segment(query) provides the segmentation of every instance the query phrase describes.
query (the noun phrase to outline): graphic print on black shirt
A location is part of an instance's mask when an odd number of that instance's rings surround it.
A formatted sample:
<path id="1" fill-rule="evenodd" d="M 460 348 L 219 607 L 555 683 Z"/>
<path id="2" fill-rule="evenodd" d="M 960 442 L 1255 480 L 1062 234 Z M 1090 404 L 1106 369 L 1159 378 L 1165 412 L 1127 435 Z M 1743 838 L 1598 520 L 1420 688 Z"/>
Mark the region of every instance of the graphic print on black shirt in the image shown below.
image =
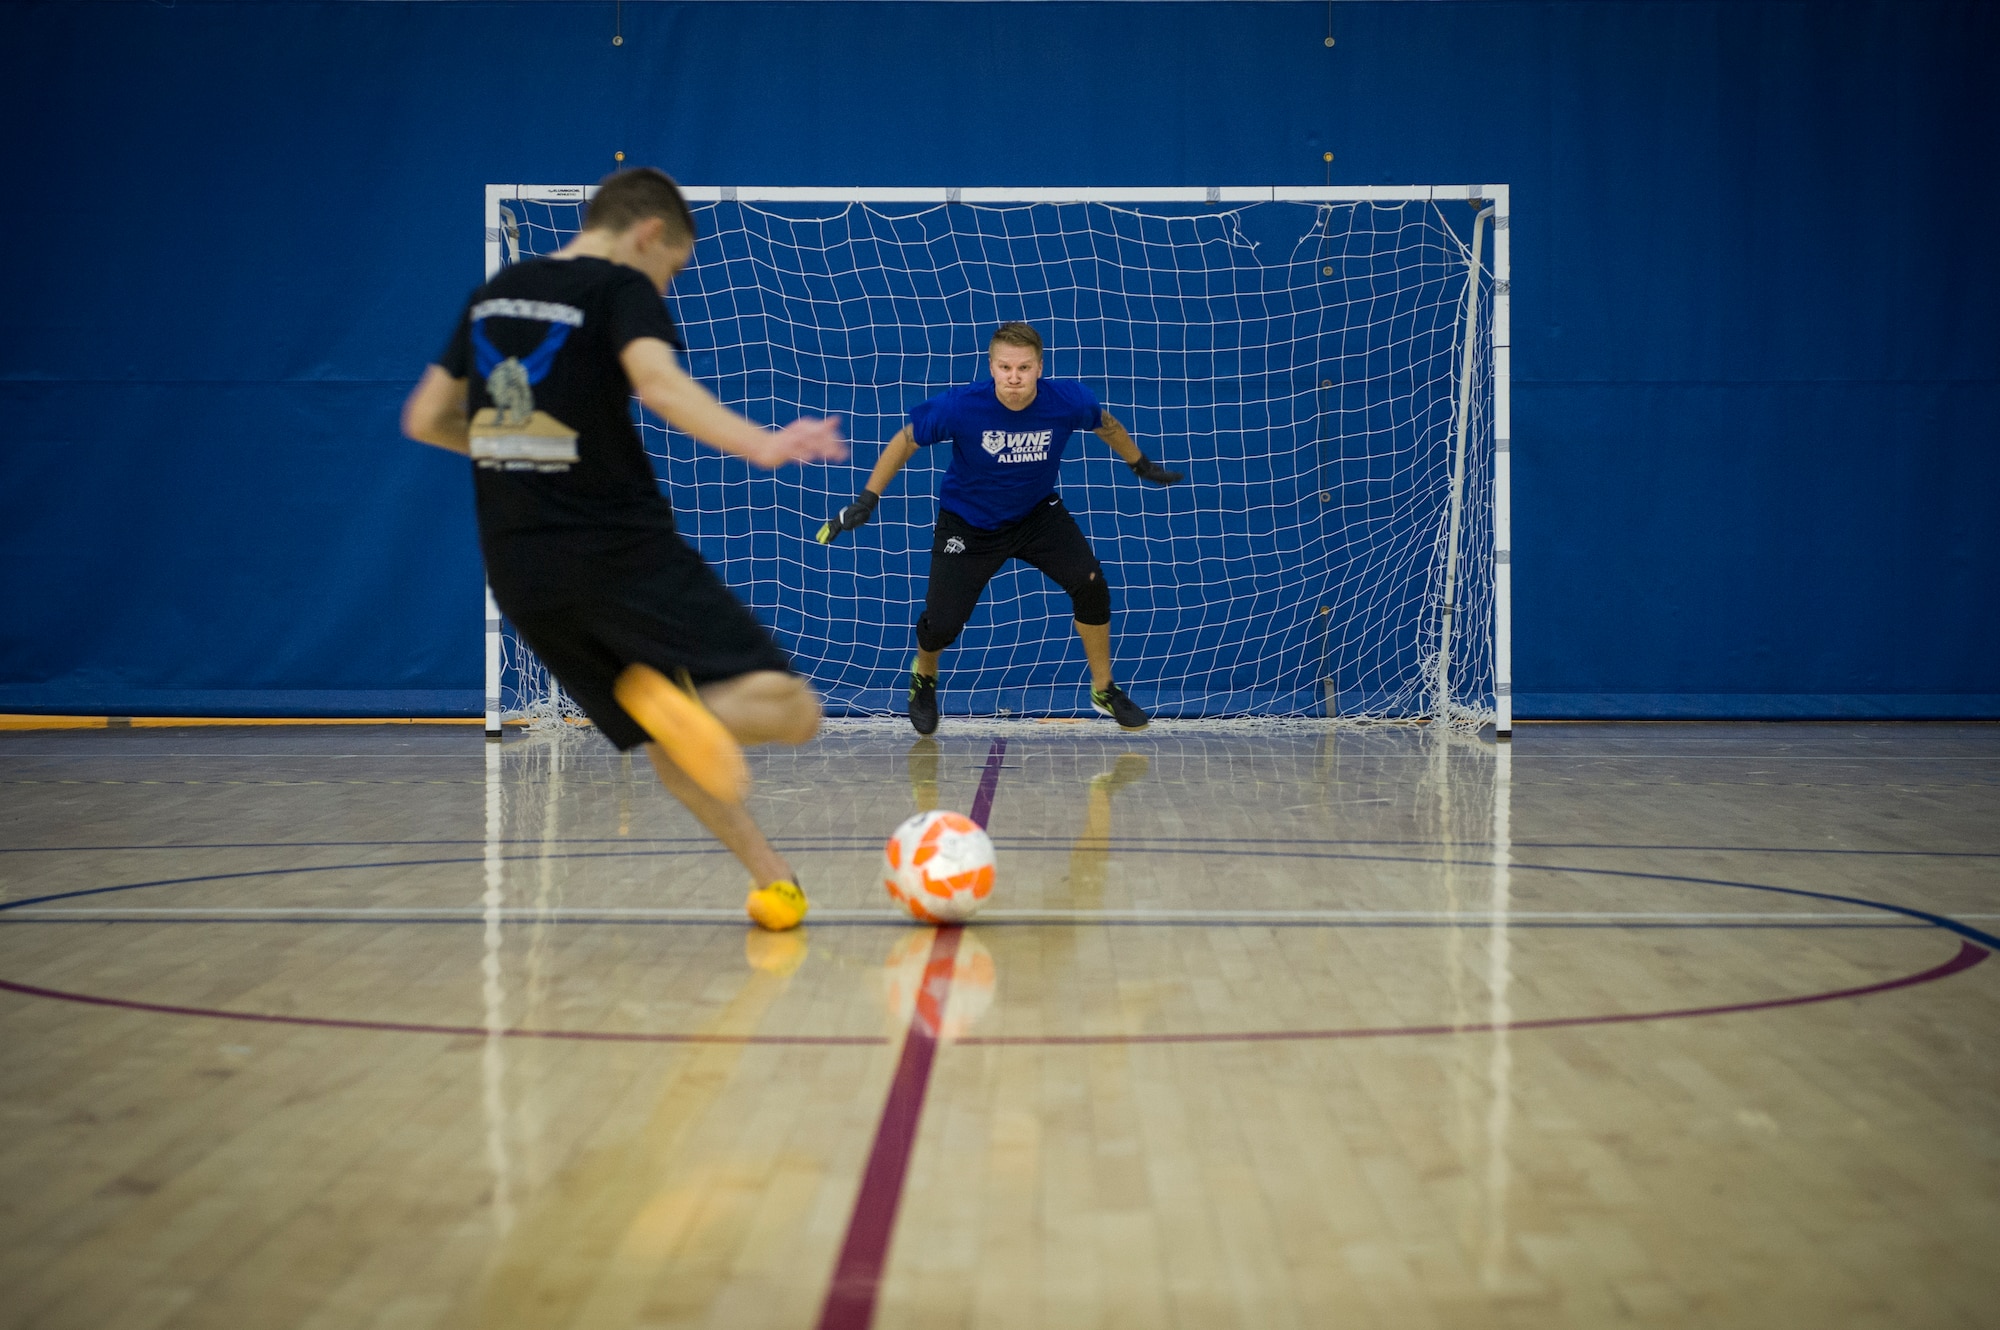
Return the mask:
<path id="1" fill-rule="evenodd" d="M 650 336 L 676 347 L 682 345 L 664 303 L 648 278 L 636 269 L 599 258 L 533 259 L 505 269 L 473 293 L 438 364 L 451 376 L 467 380 L 478 517 L 490 564 L 506 537 L 559 530 L 591 530 L 604 536 L 673 530 L 672 508 L 661 492 L 630 412 L 631 385 L 618 358 L 626 344 Z"/>
<path id="2" fill-rule="evenodd" d="M 493 404 L 475 411 L 469 425 L 470 455 L 481 468 L 508 470 L 565 471 L 578 461 L 577 433 L 546 412 L 536 408 L 533 387 L 546 377 L 570 332 L 585 321 L 581 309 L 554 302 L 494 298 L 474 303 L 466 317 L 477 371 Z M 549 328 L 538 345 L 524 359 L 500 352 L 484 328 L 488 318 L 546 323 Z"/>

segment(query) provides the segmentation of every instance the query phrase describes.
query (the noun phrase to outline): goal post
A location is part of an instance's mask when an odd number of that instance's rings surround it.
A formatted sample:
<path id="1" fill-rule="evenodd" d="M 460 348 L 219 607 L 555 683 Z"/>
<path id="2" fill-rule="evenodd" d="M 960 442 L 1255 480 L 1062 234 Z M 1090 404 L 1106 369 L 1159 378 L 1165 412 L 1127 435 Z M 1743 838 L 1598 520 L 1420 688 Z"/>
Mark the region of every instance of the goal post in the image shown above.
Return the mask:
<path id="1" fill-rule="evenodd" d="M 984 374 L 984 336 L 1005 318 L 1035 323 L 1048 339 L 1047 374 L 1086 380 L 1148 453 L 1189 477 L 1166 491 L 1143 485 L 1087 437 L 1070 447 L 1060 486 L 1098 550 L 1117 598 L 1114 647 L 1118 676 L 1157 716 L 1318 715 L 1354 720 L 1426 720 L 1511 735 L 1510 394 L 1511 259 L 1507 185 L 1133 188 L 854 188 L 683 186 L 701 232 L 693 259 L 668 295 L 695 375 L 760 424 L 838 413 L 857 447 L 853 465 L 763 473 L 699 447 L 639 411 L 643 439 L 687 535 L 780 639 L 837 714 L 893 714 L 921 601 L 940 459 L 921 455 L 885 497 L 874 523 L 828 548 L 810 536 L 851 495 L 910 404 Z M 1064 601 L 1033 572 L 1003 572 L 946 663 L 946 714 L 1080 714 L 1085 676 Z M 553 250 L 578 231 L 594 185 L 488 185 L 485 192 L 485 273 Z M 486 596 L 486 730 L 575 713 Z"/>

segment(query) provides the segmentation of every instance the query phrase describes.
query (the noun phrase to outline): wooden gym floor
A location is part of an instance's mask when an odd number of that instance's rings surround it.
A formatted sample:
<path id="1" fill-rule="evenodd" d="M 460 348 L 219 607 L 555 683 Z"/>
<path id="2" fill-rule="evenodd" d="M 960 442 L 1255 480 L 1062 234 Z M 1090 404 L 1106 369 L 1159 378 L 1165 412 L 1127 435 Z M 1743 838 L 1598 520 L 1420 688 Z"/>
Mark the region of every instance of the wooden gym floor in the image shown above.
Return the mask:
<path id="1" fill-rule="evenodd" d="M 806 749 L 757 755 L 757 812 L 802 870 L 816 913 L 798 935 L 759 935 L 740 919 L 741 873 L 648 778 L 587 732 L 483 743 L 464 728 L 151 729 L 0 734 L 0 1327 L 1105 1327 L 1996 1326 L 2000 1314 L 2000 726 L 1525 726 L 1510 749 L 1421 731 L 953 724 L 932 742 L 892 725 L 837 728 Z M 993 905 L 967 930 L 928 930 L 892 917 L 874 874 L 881 839 L 914 806 L 987 811 L 1002 870 Z"/>

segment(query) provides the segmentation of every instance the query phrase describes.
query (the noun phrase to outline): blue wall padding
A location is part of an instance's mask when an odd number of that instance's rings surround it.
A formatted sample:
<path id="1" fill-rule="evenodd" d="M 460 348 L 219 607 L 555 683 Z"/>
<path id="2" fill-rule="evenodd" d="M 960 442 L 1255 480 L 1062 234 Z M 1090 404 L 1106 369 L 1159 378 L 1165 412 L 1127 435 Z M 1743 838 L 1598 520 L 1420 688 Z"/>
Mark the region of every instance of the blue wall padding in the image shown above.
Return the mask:
<path id="1" fill-rule="evenodd" d="M 484 183 L 594 180 L 619 149 L 694 182 L 829 185 L 1318 183 L 1330 148 L 1338 183 L 1503 181 L 1513 185 L 1515 684 L 1520 715 L 2000 715 L 2000 521 L 1998 247 L 1999 6 L 1910 3 L 1340 4 L 1330 50 L 1321 4 L 902 4 L 627 4 L 618 48 L 607 4 L 42 4 L 0 10 L 0 114 L 8 128 L 7 309 L 0 345 L 0 710 L 142 713 L 474 713 L 480 702 L 478 571 L 463 463 L 398 439 L 394 411 L 479 273 Z"/>

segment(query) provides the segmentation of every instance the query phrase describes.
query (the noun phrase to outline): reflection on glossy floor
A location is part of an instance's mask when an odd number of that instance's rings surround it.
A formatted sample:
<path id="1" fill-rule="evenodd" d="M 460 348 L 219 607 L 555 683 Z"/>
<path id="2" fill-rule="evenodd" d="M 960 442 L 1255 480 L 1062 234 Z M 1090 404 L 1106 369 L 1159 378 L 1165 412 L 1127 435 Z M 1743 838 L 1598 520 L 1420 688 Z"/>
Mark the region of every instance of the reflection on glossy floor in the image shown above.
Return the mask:
<path id="1" fill-rule="evenodd" d="M 863 726 L 757 761 L 759 816 L 802 868 L 817 909 L 803 933 L 772 938 L 743 926 L 739 872 L 639 770 L 586 732 L 485 746 L 464 728 L 197 729 L 0 734 L 0 1327 L 567 1327 L 876 1326 L 1994 1326 L 2000 1262 L 2000 918 L 2000 726 L 1526 726 L 1509 749 L 1417 731 L 948 724 L 936 742 Z M 894 918 L 873 874 L 881 838 L 915 806 L 970 807 L 986 774 L 1003 876 L 992 906 L 954 944 Z M 871 1273 L 854 1236 L 873 1222 L 891 1239 Z"/>

